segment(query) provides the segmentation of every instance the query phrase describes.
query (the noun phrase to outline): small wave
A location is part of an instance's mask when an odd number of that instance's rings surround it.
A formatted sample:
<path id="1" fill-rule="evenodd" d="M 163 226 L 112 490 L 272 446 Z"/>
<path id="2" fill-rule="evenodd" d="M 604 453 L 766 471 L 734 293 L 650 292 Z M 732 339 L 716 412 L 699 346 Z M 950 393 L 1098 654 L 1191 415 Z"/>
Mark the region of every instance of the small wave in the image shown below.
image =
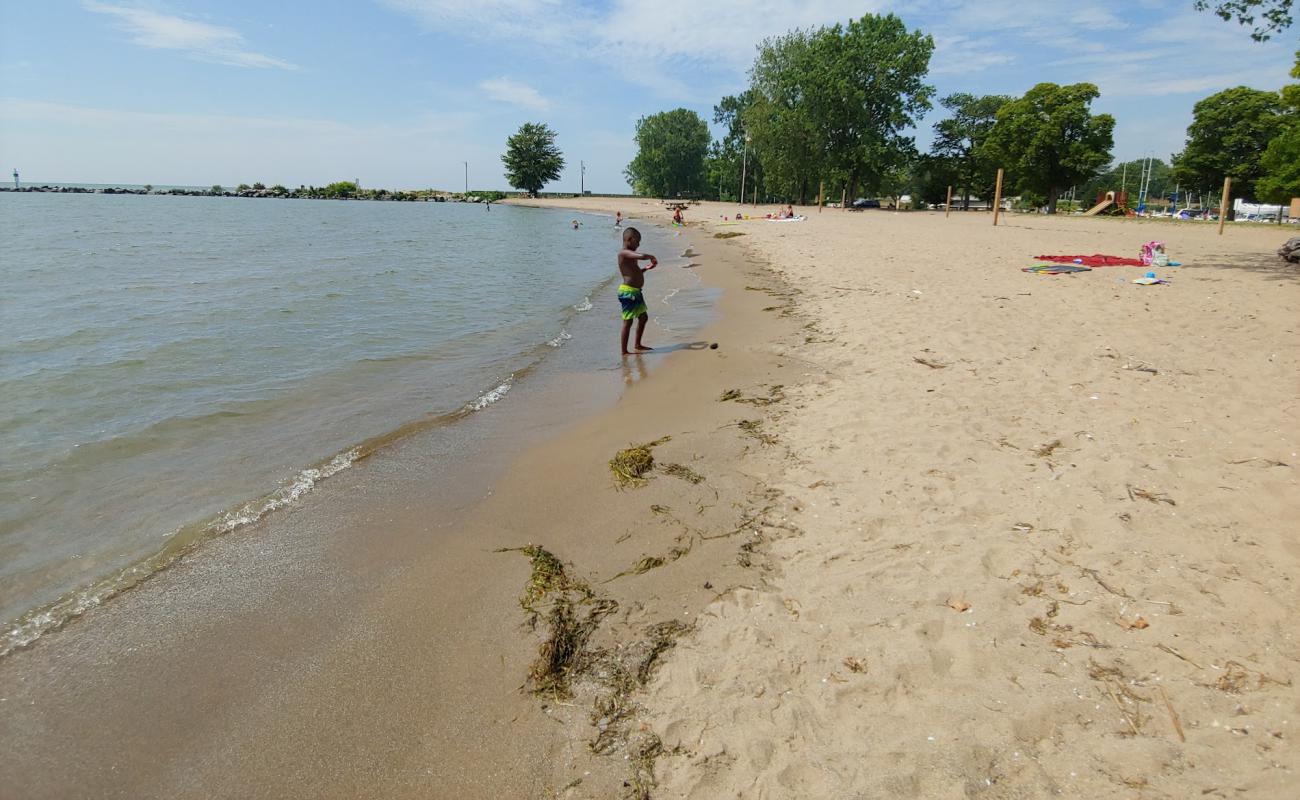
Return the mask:
<path id="1" fill-rule="evenodd" d="M 312 490 L 318 482 L 339 473 L 353 464 L 361 454 L 361 447 L 337 455 L 323 465 L 303 470 L 289 484 L 270 496 L 246 505 L 237 511 L 229 512 L 206 524 L 185 526 L 173 532 L 162 549 L 147 558 L 116 571 L 107 577 L 68 593 L 50 605 L 30 611 L 15 621 L 0 634 L 0 658 L 29 645 L 51 630 L 57 630 L 70 621 L 156 575 L 210 536 L 224 534 L 244 525 L 255 522 L 267 514 L 294 502 Z"/>
<path id="2" fill-rule="evenodd" d="M 567 330 L 562 329 L 556 337 L 547 341 L 547 345 L 554 348 L 559 348 L 567 341 L 572 339 L 572 335 L 567 332 Z"/>
<path id="3" fill-rule="evenodd" d="M 503 398 L 510 391 L 513 375 L 509 379 L 480 396 L 465 407 L 470 411 L 480 411 Z"/>
<path id="4" fill-rule="evenodd" d="M 582 312 L 590 311 L 593 307 L 589 296 L 587 296 L 582 303 L 578 304 L 573 307 L 575 311 Z"/>
<path id="5" fill-rule="evenodd" d="M 294 502 L 313 489 L 318 481 L 330 477 L 351 466 L 359 454 L 359 449 L 355 448 L 338 455 L 322 466 L 303 470 L 287 485 L 274 494 L 260 501 L 248 504 L 234 512 L 228 512 L 208 527 L 214 533 L 227 533 L 241 526 L 253 523 L 269 513 Z"/>

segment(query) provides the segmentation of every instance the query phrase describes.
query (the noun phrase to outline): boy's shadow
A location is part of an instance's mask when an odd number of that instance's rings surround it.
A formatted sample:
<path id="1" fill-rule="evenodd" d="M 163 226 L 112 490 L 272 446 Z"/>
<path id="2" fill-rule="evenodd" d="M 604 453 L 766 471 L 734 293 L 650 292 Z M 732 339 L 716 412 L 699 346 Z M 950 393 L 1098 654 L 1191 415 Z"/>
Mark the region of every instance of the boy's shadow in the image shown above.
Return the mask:
<path id="1" fill-rule="evenodd" d="M 702 341 L 662 346 L 651 351 L 645 351 L 634 353 L 623 358 L 621 364 L 621 369 L 624 381 L 629 384 L 644 380 L 650 374 L 643 357 L 683 350 L 709 350 L 709 342 Z"/>
<path id="2" fill-rule="evenodd" d="M 657 347 L 654 350 L 641 353 L 641 355 L 651 356 L 684 350 L 705 350 L 709 349 L 709 342 L 705 341 L 695 341 L 697 342 L 681 343 Z"/>

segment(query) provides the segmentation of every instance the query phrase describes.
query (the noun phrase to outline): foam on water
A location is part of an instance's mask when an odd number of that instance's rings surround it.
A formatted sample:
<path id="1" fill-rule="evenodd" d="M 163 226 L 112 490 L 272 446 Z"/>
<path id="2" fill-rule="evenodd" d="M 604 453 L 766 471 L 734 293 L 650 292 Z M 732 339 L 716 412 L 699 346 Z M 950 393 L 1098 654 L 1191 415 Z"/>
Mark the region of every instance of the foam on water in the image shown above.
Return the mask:
<path id="1" fill-rule="evenodd" d="M 350 467 L 359 454 L 358 447 L 336 456 L 323 466 L 304 469 L 289 483 L 271 496 L 259 502 L 247 504 L 235 511 L 228 512 L 208 527 L 216 533 L 227 533 L 241 526 L 256 522 L 269 513 L 284 507 L 296 501 L 315 487 L 319 481 L 330 477 Z"/>

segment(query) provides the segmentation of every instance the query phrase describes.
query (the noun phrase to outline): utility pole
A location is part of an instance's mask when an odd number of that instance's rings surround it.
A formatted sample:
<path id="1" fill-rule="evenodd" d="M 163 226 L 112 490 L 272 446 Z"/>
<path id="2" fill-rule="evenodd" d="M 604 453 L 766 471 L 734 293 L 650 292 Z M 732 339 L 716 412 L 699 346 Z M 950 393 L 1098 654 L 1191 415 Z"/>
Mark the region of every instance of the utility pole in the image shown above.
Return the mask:
<path id="1" fill-rule="evenodd" d="M 585 195 L 585 161 L 580 161 L 580 197 Z"/>
<path id="2" fill-rule="evenodd" d="M 468 194 L 468 162 L 463 160 L 464 170 L 464 194 L 467 198 Z"/>

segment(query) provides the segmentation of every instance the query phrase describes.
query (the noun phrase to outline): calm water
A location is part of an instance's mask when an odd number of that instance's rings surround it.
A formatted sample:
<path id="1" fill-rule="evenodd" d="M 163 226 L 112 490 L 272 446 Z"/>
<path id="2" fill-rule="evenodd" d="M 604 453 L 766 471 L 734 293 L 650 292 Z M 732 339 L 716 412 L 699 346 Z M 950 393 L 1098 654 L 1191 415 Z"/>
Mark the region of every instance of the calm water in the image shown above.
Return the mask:
<path id="1" fill-rule="evenodd" d="M 301 201 L 82 195 L 0 194 L 0 398 L 0 622 L 47 605 L 36 628 L 101 599 L 83 587 L 205 533 L 231 529 L 298 500 L 318 482 L 414 424 L 443 424 L 488 405 L 555 347 L 570 343 L 565 325 L 611 291 L 617 236 L 608 219 L 560 211 L 452 204 Z M 695 281 L 679 261 L 674 269 L 656 271 L 658 294 L 670 296 Z M 666 234 L 643 225 L 648 250 L 671 258 L 683 248 Z M 6 627 L 10 646 L 24 635 L 16 622 Z M 567 224 L 575 216 L 585 222 L 577 232 Z"/>

